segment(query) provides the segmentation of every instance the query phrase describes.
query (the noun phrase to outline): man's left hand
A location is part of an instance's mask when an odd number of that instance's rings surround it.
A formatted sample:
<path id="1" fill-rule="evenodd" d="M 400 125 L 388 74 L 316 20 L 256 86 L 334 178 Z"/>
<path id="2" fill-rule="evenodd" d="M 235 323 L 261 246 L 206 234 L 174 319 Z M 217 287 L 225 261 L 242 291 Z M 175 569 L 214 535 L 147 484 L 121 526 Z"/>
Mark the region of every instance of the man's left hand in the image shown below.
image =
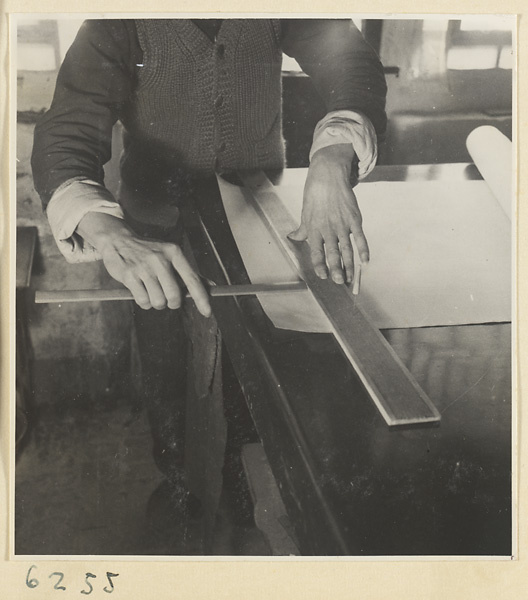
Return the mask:
<path id="1" fill-rule="evenodd" d="M 361 263 L 366 264 L 369 260 L 369 249 L 362 227 L 362 217 L 350 180 L 352 165 L 355 154 L 351 144 L 337 144 L 322 148 L 315 153 L 312 158 L 305 186 L 301 224 L 298 230 L 289 235 L 290 239 L 297 241 L 307 240 L 310 247 L 313 266 L 316 273 L 320 278 L 325 279 L 330 275 L 334 282 L 339 284 L 352 282 L 354 271 L 354 254 L 350 236 L 353 235 Z"/>

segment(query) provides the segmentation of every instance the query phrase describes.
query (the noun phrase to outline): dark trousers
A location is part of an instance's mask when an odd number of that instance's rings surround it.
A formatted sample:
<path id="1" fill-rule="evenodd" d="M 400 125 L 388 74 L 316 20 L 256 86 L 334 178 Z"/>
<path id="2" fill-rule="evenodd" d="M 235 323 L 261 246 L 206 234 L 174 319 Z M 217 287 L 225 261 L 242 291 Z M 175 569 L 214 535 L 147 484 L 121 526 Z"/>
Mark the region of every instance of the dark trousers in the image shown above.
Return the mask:
<path id="1" fill-rule="evenodd" d="M 167 478 L 179 484 L 184 476 L 188 487 L 199 497 L 211 518 L 211 527 L 222 487 L 222 471 L 227 442 L 227 468 L 223 468 L 228 487 L 233 489 L 241 516 L 249 511 L 249 493 L 241 478 L 240 448 L 243 444 L 257 439 L 240 389 L 226 352 L 222 350 L 221 337 L 214 318 L 206 319 L 200 316 L 190 300 L 181 310 L 143 310 L 134 304 L 134 316 L 142 374 L 143 399 L 148 413 L 152 431 L 154 458 L 159 469 Z M 167 228 L 139 223 L 128 217 L 129 224 L 142 236 L 180 244 L 185 248 L 182 232 L 178 227 Z M 224 404 L 231 415 L 228 440 L 228 430 L 224 412 Z"/>
<path id="2" fill-rule="evenodd" d="M 188 340 L 183 321 L 183 310 L 144 310 L 134 305 L 134 316 L 141 366 L 142 398 L 148 413 L 152 434 L 154 459 L 161 472 L 170 480 L 176 480 L 182 477 L 184 462 L 188 368 Z"/>
<path id="3" fill-rule="evenodd" d="M 145 310 L 133 303 L 133 314 L 141 367 L 141 395 L 148 414 L 153 440 L 153 453 L 156 464 L 162 473 L 170 480 L 181 480 L 184 464 L 184 457 L 188 371 L 188 355 L 189 343 L 188 336 L 184 323 L 183 309 Z M 139 222 L 126 213 L 127 222 L 139 236 L 180 244 L 183 238 L 181 227 L 177 225 L 167 227 Z"/>
<path id="4" fill-rule="evenodd" d="M 223 483 L 223 469 L 227 434 L 222 385 L 222 349 L 221 336 L 215 319 L 201 316 L 191 300 L 186 300 L 180 310 L 144 310 L 135 305 L 134 314 L 142 377 L 142 396 L 150 419 L 155 463 L 176 490 L 187 489 L 200 499 L 206 514 L 206 530 L 211 533 Z M 128 223 L 141 236 L 179 244 L 192 264 L 193 260 L 180 226 L 152 225 L 137 221 L 126 214 Z"/>

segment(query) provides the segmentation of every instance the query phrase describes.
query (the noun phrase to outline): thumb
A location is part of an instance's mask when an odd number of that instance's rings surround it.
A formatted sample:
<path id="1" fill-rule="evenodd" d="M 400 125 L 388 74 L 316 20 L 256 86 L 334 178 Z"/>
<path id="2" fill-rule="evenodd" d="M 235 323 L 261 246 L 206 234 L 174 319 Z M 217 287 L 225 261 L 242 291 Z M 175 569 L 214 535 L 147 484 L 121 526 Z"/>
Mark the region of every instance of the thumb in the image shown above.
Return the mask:
<path id="1" fill-rule="evenodd" d="M 294 241 L 303 241 L 307 239 L 307 232 L 304 223 L 301 223 L 300 227 L 296 230 L 289 233 L 287 237 L 291 240 Z"/>

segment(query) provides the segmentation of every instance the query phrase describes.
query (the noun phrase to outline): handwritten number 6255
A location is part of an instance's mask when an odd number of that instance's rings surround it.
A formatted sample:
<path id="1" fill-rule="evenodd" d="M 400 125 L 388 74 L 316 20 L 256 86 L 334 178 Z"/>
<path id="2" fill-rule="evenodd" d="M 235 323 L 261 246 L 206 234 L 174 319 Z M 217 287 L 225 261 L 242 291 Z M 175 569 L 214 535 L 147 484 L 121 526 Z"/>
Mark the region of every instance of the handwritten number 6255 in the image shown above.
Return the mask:
<path id="1" fill-rule="evenodd" d="M 31 576 L 33 569 L 37 569 L 36 565 L 32 565 L 29 569 L 26 576 L 26 584 L 28 587 L 33 589 L 40 585 L 39 579 Z M 96 575 L 92 573 L 85 573 L 85 579 L 86 589 L 81 590 L 80 593 L 84 595 L 90 595 L 94 590 L 93 586 L 89 579 L 95 579 Z M 54 572 L 49 575 L 49 578 L 58 577 L 53 589 L 61 591 L 66 591 L 66 586 L 60 585 L 64 578 L 64 573 L 60 572 Z M 107 593 L 112 593 L 114 590 L 114 585 L 112 579 L 118 576 L 118 574 L 107 572 L 106 574 L 108 585 L 103 588 L 103 591 Z"/>

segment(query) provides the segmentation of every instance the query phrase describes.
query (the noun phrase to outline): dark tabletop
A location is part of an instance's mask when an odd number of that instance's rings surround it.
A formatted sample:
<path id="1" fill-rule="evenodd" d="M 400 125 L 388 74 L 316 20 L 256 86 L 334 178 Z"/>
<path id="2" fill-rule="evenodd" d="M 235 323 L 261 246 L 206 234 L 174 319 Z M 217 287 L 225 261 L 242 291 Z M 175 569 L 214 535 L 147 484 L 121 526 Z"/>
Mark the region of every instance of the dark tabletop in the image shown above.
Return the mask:
<path id="1" fill-rule="evenodd" d="M 382 332 L 443 416 L 438 426 L 389 429 L 373 405 L 332 335 L 290 332 L 274 329 L 255 298 L 215 300 L 214 308 L 229 353 L 284 500 L 303 555 L 511 555 L 511 325 L 507 323 L 391 330 Z M 218 202 L 200 203 L 200 213 L 209 235 L 205 241 L 198 225 L 190 233 L 198 247 L 198 260 L 203 273 L 220 282 L 227 272 L 232 284 L 248 281 Z M 368 180 L 400 181 L 440 179 L 476 179 L 480 176 L 473 165 L 457 164 L 377 167 Z M 208 244 L 212 239 L 223 264 L 220 270 Z"/>

